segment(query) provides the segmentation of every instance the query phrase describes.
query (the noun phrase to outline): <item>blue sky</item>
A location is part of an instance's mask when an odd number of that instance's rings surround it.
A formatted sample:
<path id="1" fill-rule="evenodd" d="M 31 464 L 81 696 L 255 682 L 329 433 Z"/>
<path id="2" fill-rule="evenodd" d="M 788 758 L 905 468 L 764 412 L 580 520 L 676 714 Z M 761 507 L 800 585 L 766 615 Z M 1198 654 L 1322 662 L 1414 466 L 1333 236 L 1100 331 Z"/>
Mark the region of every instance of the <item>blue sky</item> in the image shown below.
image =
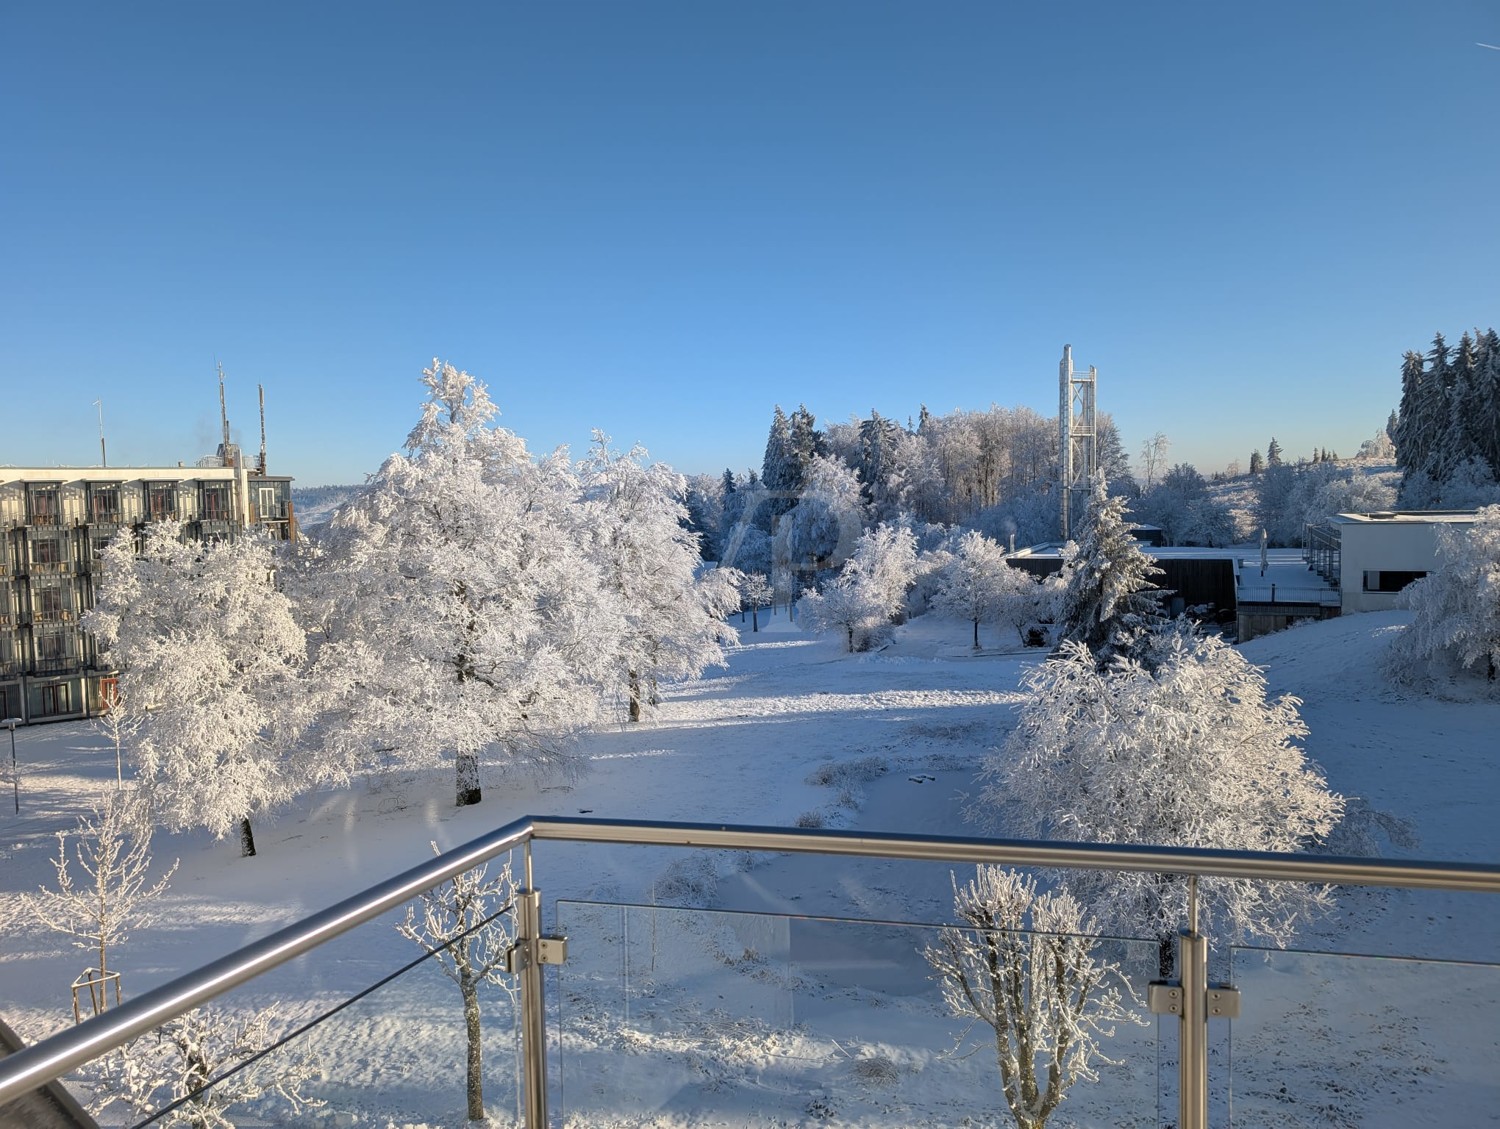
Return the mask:
<path id="1" fill-rule="evenodd" d="M 225 365 L 234 430 L 257 447 L 256 384 L 265 387 L 271 468 L 309 485 L 358 481 L 401 444 L 420 410 L 419 371 L 437 355 L 485 379 L 509 426 L 539 452 L 565 442 L 581 452 L 595 426 L 690 473 L 759 466 L 773 405 L 805 402 L 822 420 L 1023 404 L 1054 414 L 1062 344 L 1099 370 L 1099 407 L 1114 414 L 1131 454 L 1160 429 L 1179 458 L 1213 471 L 1276 436 L 1291 457 L 1325 445 L 1351 455 L 1398 401 L 1400 354 L 1444 333 L 1500 323 L 1499 57 L 1500 9 L 1486 2 L 1179 4 L 608 1 L 598 3 L 5 5 L 0 21 L 0 388 L 7 408 L 0 463 L 95 463 L 101 399 L 112 464 L 178 462 L 212 451 L 219 425 L 215 361 Z"/>

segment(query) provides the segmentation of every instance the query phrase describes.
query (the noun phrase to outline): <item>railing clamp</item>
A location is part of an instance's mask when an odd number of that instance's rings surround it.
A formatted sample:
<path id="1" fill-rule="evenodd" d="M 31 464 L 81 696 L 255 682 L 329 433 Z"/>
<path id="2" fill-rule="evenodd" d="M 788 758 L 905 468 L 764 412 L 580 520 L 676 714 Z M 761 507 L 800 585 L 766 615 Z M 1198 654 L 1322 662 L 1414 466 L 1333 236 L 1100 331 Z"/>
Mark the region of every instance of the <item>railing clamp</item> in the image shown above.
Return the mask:
<path id="1" fill-rule="evenodd" d="M 537 964 L 542 965 L 562 965 L 566 963 L 567 955 L 567 937 L 559 935 L 537 937 Z M 504 967 L 507 974 L 515 975 L 523 971 L 526 965 L 529 942 L 524 937 L 513 943 L 506 951 Z"/>
<path id="2" fill-rule="evenodd" d="M 1183 993 L 1179 980 L 1157 980 L 1149 983 L 1147 996 L 1148 1008 L 1152 1014 L 1181 1016 L 1183 1012 Z M 1205 992 L 1205 1008 L 1207 1019 L 1236 1019 L 1240 1017 L 1240 991 L 1231 985 L 1210 985 Z"/>

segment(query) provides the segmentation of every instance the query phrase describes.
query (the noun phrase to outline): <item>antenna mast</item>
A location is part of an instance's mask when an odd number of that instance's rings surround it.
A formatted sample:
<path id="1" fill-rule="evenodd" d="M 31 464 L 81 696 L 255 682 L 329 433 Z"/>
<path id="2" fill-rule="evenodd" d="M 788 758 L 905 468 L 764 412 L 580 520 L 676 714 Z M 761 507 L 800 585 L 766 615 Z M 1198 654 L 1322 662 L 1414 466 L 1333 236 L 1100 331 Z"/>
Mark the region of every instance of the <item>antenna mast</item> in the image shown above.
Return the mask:
<path id="1" fill-rule="evenodd" d="M 267 459 L 265 421 L 265 409 L 263 385 L 258 384 L 260 420 L 260 439 L 259 472 L 262 476 L 267 473 Z"/>
<path id="2" fill-rule="evenodd" d="M 1065 345 L 1060 365 L 1059 390 L 1060 468 L 1060 530 L 1063 541 L 1070 539 L 1073 515 L 1085 512 L 1092 479 L 1097 469 L 1097 433 L 1095 416 L 1096 368 L 1090 365 L 1087 377 L 1075 376 L 1070 345 Z"/>
<path id="3" fill-rule="evenodd" d="M 102 400 L 97 400 L 92 403 L 98 408 L 99 416 L 99 430 L 101 450 L 101 468 L 107 468 L 107 458 L 106 454 L 104 426 L 102 412 Z"/>
<path id="4" fill-rule="evenodd" d="M 217 366 L 221 412 L 222 434 L 222 447 L 221 452 L 224 466 L 233 466 L 234 462 L 232 458 L 230 447 L 230 432 L 225 399 L 225 378 L 222 364 L 218 362 Z"/>

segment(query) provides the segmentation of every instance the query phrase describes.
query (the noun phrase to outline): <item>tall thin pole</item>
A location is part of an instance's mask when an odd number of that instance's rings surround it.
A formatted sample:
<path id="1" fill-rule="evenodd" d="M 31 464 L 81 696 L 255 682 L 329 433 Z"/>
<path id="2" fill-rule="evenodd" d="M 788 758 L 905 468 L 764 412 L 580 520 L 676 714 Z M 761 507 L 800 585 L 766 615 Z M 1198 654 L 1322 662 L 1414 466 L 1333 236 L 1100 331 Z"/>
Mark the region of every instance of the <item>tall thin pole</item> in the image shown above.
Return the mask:
<path id="1" fill-rule="evenodd" d="M 14 797 L 15 813 L 19 816 L 19 779 L 16 754 L 15 736 L 16 718 L 8 719 L 12 759 L 13 793 Z"/>
<path id="2" fill-rule="evenodd" d="M 102 400 L 97 400 L 92 403 L 98 408 L 99 420 L 99 434 L 101 450 L 101 467 L 107 467 L 107 462 L 104 426 L 102 414 Z"/>

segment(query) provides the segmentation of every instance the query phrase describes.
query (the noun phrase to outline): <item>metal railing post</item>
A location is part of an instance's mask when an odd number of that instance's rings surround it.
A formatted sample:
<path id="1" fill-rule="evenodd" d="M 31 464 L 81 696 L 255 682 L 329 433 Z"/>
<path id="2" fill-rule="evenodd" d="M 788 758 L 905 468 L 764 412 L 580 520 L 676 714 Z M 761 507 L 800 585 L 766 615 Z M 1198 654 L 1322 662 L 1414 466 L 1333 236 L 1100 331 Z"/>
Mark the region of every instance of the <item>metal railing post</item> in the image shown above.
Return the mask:
<path id="1" fill-rule="evenodd" d="M 1208 1091 L 1207 938 L 1190 929 L 1184 929 L 1179 933 L 1177 957 L 1181 991 L 1179 1059 L 1179 1129 L 1208 1129 Z"/>
<path id="2" fill-rule="evenodd" d="M 548 1123 L 545 1014 L 543 969 L 541 957 L 541 893 L 534 889 L 527 889 L 517 893 L 518 947 L 521 958 L 519 972 L 521 1007 L 525 1124 L 528 1129 L 546 1129 Z"/>

